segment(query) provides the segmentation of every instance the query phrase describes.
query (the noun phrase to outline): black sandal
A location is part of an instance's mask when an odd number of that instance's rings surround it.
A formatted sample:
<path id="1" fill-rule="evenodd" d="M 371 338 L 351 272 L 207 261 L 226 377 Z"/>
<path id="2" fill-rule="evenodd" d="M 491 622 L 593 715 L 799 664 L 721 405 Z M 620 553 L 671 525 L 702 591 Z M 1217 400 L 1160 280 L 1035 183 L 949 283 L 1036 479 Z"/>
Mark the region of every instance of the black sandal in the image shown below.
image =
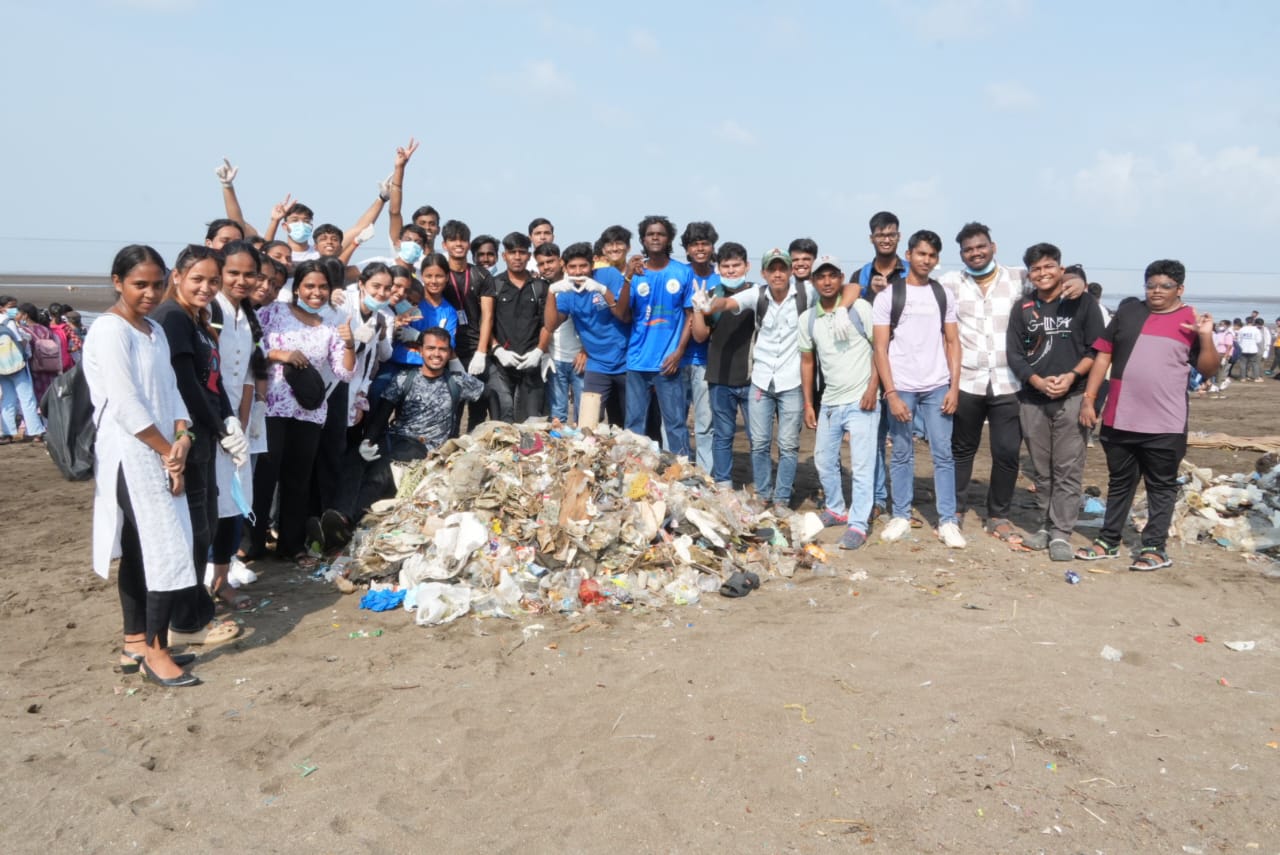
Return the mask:
<path id="1" fill-rule="evenodd" d="M 1076 550 L 1074 555 L 1077 560 L 1092 561 L 1119 557 L 1119 545 L 1113 546 L 1098 537 L 1089 545 Z"/>
<path id="2" fill-rule="evenodd" d="M 1142 547 L 1138 555 L 1130 565 L 1129 571 L 1148 572 L 1170 567 L 1173 563 L 1164 550 L 1153 547 Z"/>

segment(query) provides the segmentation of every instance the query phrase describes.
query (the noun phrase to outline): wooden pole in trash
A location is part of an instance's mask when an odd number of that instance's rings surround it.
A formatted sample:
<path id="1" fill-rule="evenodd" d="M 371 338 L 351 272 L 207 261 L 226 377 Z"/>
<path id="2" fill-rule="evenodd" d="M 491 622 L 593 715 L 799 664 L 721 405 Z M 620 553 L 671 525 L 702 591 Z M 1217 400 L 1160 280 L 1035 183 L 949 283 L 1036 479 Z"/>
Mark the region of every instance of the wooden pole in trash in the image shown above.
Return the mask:
<path id="1" fill-rule="evenodd" d="M 594 429 L 598 426 L 600 418 L 601 396 L 599 392 L 584 392 L 579 409 L 578 428 Z"/>

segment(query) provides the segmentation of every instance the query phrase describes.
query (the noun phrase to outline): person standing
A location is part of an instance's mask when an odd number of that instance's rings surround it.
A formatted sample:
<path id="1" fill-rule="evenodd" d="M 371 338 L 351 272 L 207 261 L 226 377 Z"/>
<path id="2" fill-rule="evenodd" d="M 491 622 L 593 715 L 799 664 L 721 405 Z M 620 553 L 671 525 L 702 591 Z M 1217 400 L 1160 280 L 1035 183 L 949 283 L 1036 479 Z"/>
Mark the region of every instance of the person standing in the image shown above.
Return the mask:
<path id="1" fill-rule="evenodd" d="M 0 305 L 5 313 L 0 320 L 0 334 L 7 342 L 0 342 L 5 354 L 0 374 L 0 446 L 11 443 L 18 430 L 18 416 L 20 407 L 26 438 L 43 442 L 45 426 L 39 411 L 29 364 L 31 337 L 18 321 L 19 313 L 17 298 L 0 295 Z"/>
<path id="2" fill-rule="evenodd" d="M 1013 309 L 1007 325 L 1008 364 L 1023 386 L 1018 394 L 1022 432 L 1026 438 L 1042 525 L 1024 544 L 1033 550 L 1048 549 L 1051 561 L 1072 561 L 1073 555 L 1070 538 L 1079 516 L 1088 431 L 1081 424 L 1079 416 L 1085 379 L 1095 360 L 1091 345 L 1105 330 L 1096 301 L 1086 292 L 1073 299 L 1063 295 L 1064 272 L 1059 249 L 1043 242 L 1027 249 L 1023 260 L 1036 293 Z"/>
<path id="3" fill-rule="evenodd" d="M 681 369 L 686 395 L 693 411 L 694 425 L 694 449 L 696 462 L 703 471 L 710 474 L 714 466 L 713 455 L 713 418 L 707 374 L 708 354 L 708 343 L 691 336 L 682 364 Z M 682 245 L 693 274 L 693 289 L 706 290 L 717 286 L 720 280 L 715 265 L 715 253 L 719 235 L 711 222 L 691 222 L 685 228 L 681 236 Z"/>
<path id="4" fill-rule="evenodd" d="M 492 280 L 481 294 L 481 326 L 477 353 L 490 353 L 494 361 L 488 366 L 487 385 L 490 418 L 517 423 L 543 414 L 545 389 L 542 374 L 546 363 L 550 363 L 550 334 L 543 325 L 549 285 L 545 281 L 529 274 L 531 239 L 522 232 L 510 232 L 503 240 L 503 258 L 508 268 Z"/>
<path id="5" fill-rule="evenodd" d="M 952 446 L 955 468 L 957 518 L 961 525 L 968 508 L 968 495 L 974 463 L 985 425 L 989 425 L 988 437 L 991 459 L 984 530 L 1003 541 L 1014 542 L 1021 540 L 1009 518 L 1017 479 L 1022 438 L 1017 393 L 1021 385 L 1008 364 L 1006 334 L 1011 315 L 1023 299 L 1024 271 L 999 264 L 996 259 L 997 245 L 992 241 L 988 226 L 970 221 L 956 235 L 964 270 L 945 273 L 938 281 L 955 295 L 957 328 L 961 351 L 959 394 L 953 423 Z"/>
<path id="6" fill-rule="evenodd" d="M 1173 565 L 1165 549 L 1178 489 L 1178 467 L 1186 451 L 1188 420 L 1188 377 L 1193 366 L 1205 377 L 1218 371 L 1219 357 L 1213 341 L 1213 320 L 1209 314 L 1198 314 L 1182 301 L 1186 272 L 1183 263 L 1168 259 L 1153 261 L 1144 272 L 1146 300 L 1123 303 L 1093 347 L 1098 354 L 1090 371 L 1080 411 L 1081 424 L 1089 428 L 1100 420 L 1093 405 L 1103 378 L 1111 370 L 1111 388 L 1101 422 L 1100 438 L 1107 458 L 1109 481 L 1106 510 L 1101 532 L 1091 545 L 1076 550 L 1075 557 L 1084 560 L 1115 558 L 1119 553 L 1121 538 L 1140 479 L 1147 486 L 1148 520 L 1141 533 L 1141 547 L 1129 570 L 1152 571 Z"/>

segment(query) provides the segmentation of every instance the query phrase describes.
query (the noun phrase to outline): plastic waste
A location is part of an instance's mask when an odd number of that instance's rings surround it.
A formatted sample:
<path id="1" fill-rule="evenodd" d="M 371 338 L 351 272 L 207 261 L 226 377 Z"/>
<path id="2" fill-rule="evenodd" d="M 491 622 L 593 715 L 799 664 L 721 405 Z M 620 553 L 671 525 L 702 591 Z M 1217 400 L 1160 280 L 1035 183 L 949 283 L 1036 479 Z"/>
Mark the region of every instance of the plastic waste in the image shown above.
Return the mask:
<path id="1" fill-rule="evenodd" d="M 469 586 L 460 584 L 450 585 L 437 582 L 425 582 L 418 585 L 413 591 L 413 609 L 416 613 L 415 620 L 418 625 L 431 626 L 449 623 L 467 613 L 470 609 L 472 590 Z M 410 607 L 406 602 L 406 609 Z"/>
<path id="2" fill-rule="evenodd" d="M 1120 662 L 1123 656 L 1123 652 L 1108 645 L 1107 645 L 1102 648 L 1100 655 L 1103 659 L 1112 662 Z"/>

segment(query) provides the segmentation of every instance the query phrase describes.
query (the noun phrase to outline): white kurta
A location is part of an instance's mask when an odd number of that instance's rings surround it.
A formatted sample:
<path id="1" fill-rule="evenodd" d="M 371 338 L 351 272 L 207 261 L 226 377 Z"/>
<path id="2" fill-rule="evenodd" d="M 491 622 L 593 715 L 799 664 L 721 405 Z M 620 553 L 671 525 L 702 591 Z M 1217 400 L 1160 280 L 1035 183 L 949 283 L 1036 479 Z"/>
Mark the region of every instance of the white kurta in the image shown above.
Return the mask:
<path id="1" fill-rule="evenodd" d="M 345 288 L 342 306 L 330 306 L 323 315 L 328 323 L 337 326 L 344 322 L 349 322 L 357 344 L 356 362 L 351 380 L 348 385 L 347 408 L 349 426 L 355 422 L 357 396 L 367 395 L 370 384 L 380 364 L 390 359 L 393 347 L 392 339 L 394 334 L 394 313 L 387 308 L 370 315 L 367 321 L 363 319 L 360 309 L 364 298 L 357 283 Z M 367 335 L 376 335 L 377 318 L 380 313 L 382 317 L 383 332 L 362 345 L 362 339 Z M 317 366 L 329 387 L 333 375 L 323 367 Z M 362 336 L 361 330 L 369 328 Z M 337 380 L 333 379 L 331 384 L 336 385 Z"/>
<path id="2" fill-rule="evenodd" d="M 82 363 L 98 422 L 95 449 L 95 493 L 93 535 L 93 563 L 96 573 L 107 579 L 111 560 L 119 556 L 123 517 L 117 501 L 117 474 L 123 473 L 137 524 L 147 587 L 151 591 L 173 591 L 196 586 L 191 523 L 185 494 L 172 497 L 161 457 L 135 435 L 152 424 L 171 442 L 176 421 L 189 419 L 177 387 L 166 337 L 160 326 L 148 318 L 151 334 L 143 333 L 115 314 L 105 313 L 93 323 L 84 343 Z"/>
<path id="3" fill-rule="evenodd" d="M 224 388 L 233 413 L 238 418 L 246 384 L 253 384 L 249 363 L 254 347 L 251 328 L 247 317 L 240 305 L 234 305 L 220 291 L 215 298 L 221 306 L 223 322 L 218 339 L 218 348 Z M 242 513 L 232 496 L 232 477 L 238 475 L 242 494 L 248 506 L 253 506 L 252 471 L 249 461 L 237 470 L 229 454 L 218 445 L 215 464 L 218 493 L 218 519 L 237 517 Z M 248 434 L 249 425 L 241 425 Z M 265 451 L 265 435 L 262 446 Z"/>

